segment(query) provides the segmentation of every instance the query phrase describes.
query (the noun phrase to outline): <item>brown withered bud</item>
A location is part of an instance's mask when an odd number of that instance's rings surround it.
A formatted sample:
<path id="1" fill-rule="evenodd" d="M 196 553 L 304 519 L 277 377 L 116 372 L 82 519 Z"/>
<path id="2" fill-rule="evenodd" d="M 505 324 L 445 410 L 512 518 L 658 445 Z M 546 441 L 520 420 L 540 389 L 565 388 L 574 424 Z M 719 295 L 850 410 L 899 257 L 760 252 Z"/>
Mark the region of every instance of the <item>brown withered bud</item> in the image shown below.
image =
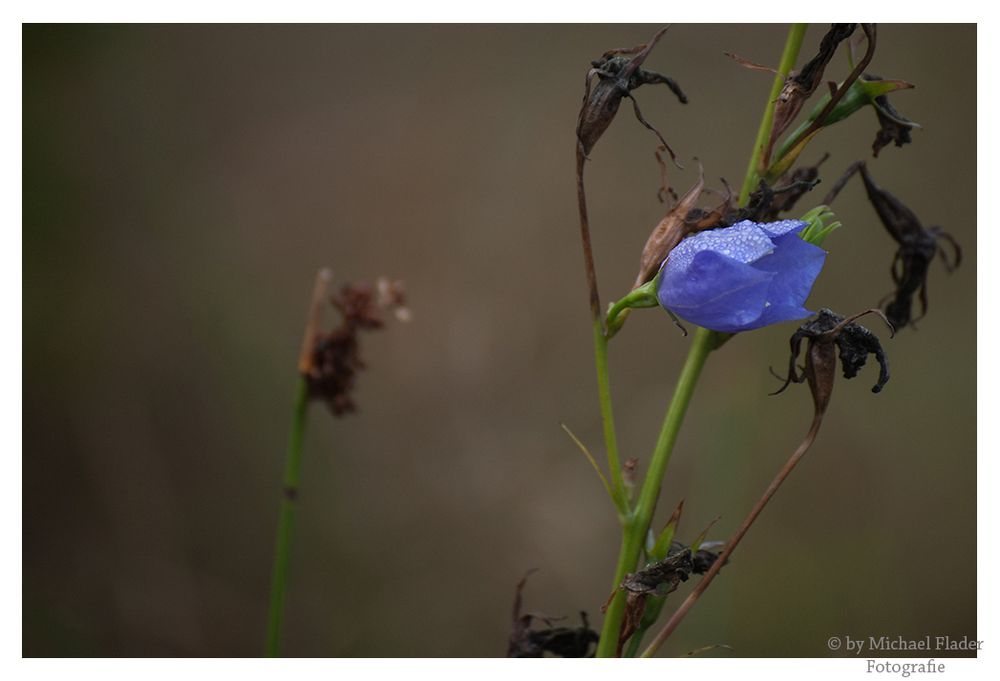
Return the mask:
<path id="1" fill-rule="evenodd" d="M 874 354 L 880 368 L 878 380 L 872 389 L 873 393 L 879 393 L 889 379 L 888 360 L 877 337 L 870 330 L 853 322 L 865 314 L 877 314 L 890 329 L 890 338 L 894 335 L 893 326 L 879 309 L 870 309 L 846 319 L 830 310 L 825 308 L 820 310 L 816 317 L 804 323 L 790 338 L 791 354 L 787 376 L 782 386 L 773 395 L 781 393 L 792 383 L 808 381 L 814 402 L 816 414 L 821 416 L 827 409 L 835 380 L 838 351 L 841 361 L 844 377 L 848 379 L 853 378 L 864 365 L 869 354 Z M 800 374 L 797 363 L 803 341 L 807 341 L 805 366 Z"/>
<path id="2" fill-rule="evenodd" d="M 621 584 L 620 588 L 629 592 L 662 595 L 668 594 L 675 590 L 680 583 L 686 581 L 693 570 L 693 564 L 690 549 L 686 547 L 673 553 L 663 560 L 655 562 L 636 572 L 627 574 Z"/>
<path id="3" fill-rule="evenodd" d="M 961 248 L 952 236 L 939 227 L 924 228 L 914 212 L 893 195 L 875 184 L 864 162 L 858 161 L 850 166 L 833 188 L 824 201 L 828 206 L 855 173 L 860 173 L 863 180 L 868 198 L 888 233 L 898 245 L 890 270 L 896 289 L 885 308 L 886 316 L 897 330 L 917 321 L 925 315 L 928 307 L 927 292 L 927 278 L 930 264 L 938 253 L 950 273 L 961 264 Z M 917 318 L 912 317 L 913 298 L 918 295 L 922 310 Z M 952 246 L 952 256 L 950 260 L 940 243 L 941 239 Z"/>
<path id="4" fill-rule="evenodd" d="M 760 179 L 758 189 L 751 193 L 746 207 L 728 210 L 719 226 L 728 226 L 744 220 L 750 220 L 756 222 L 767 222 L 773 220 L 780 210 L 786 210 L 786 208 L 775 209 L 775 205 L 787 205 L 787 201 L 781 198 L 786 195 L 794 195 L 793 205 L 801 196 L 815 187 L 819 180 L 815 178 L 809 179 L 797 179 L 793 178 L 790 183 L 782 187 L 772 188 Z"/>
<path id="5" fill-rule="evenodd" d="M 592 62 L 592 67 L 587 74 L 583 102 L 578 118 L 576 134 L 584 156 L 588 156 L 597 142 L 607 129 L 617 113 L 623 98 L 629 98 L 632 102 L 636 117 L 645 127 L 654 132 L 673 158 L 674 154 L 658 130 L 644 119 L 631 92 L 642 85 L 664 83 L 675 95 L 681 103 L 687 103 L 687 98 L 676 82 L 667 76 L 642 69 L 641 66 L 657 43 L 669 27 L 664 27 L 658 31 L 648 43 L 625 49 L 617 49 L 606 52 L 601 58 Z M 598 81 L 592 85 L 595 75 Z"/>
<path id="6" fill-rule="evenodd" d="M 873 156 L 877 157 L 881 149 L 891 143 L 895 143 L 896 148 L 912 142 L 911 131 L 919 125 L 905 118 L 890 104 L 886 94 L 875 98 L 875 107 L 880 126 L 872 146 L 873 150 Z"/>
<path id="7" fill-rule="evenodd" d="M 620 656 L 625 644 L 642 624 L 649 598 L 666 596 L 676 590 L 679 584 L 687 580 L 691 574 L 704 574 L 710 569 L 725 546 L 725 542 L 713 541 L 702 541 L 698 550 L 692 554 L 691 548 L 679 541 L 672 541 L 665 559 L 648 564 L 643 569 L 627 575 L 618 588 L 626 592 L 626 604 L 618 642 L 617 655 Z M 671 522 L 677 522 L 683 502 L 671 517 Z M 617 588 L 602 609 L 603 612 L 616 594 Z"/>
<path id="8" fill-rule="evenodd" d="M 697 551 L 692 554 L 692 572 L 695 574 L 704 574 L 712 566 L 725 545 L 725 542 L 719 541 L 706 541 L 701 543 Z M 668 557 L 682 552 L 686 550 L 690 551 L 689 547 L 679 541 L 673 541 L 668 552 Z"/>
<path id="9" fill-rule="evenodd" d="M 759 222 L 768 222 L 776 220 L 781 213 L 791 211 L 801 197 L 813 189 L 819 180 L 819 168 L 829 157 L 829 153 L 825 153 L 816 164 L 797 168 L 776 183 L 783 185 L 782 189 L 774 191 L 769 207 L 760 217 Z"/>
<path id="10" fill-rule="evenodd" d="M 340 312 L 341 323 L 327 333 L 316 331 L 313 340 L 309 360 L 304 368 L 303 374 L 307 381 L 310 397 L 324 400 L 334 415 L 339 416 L 357 410 L 351 395 L 355 386 L 357 372 L 366 366 L 360 354 L 359 331 L 374 330 L 384 327 L 383 311 L 392 308 L 398 318 L 409 318 L 401 283 L 379 280 L 376 285 L 345 285 L 339 293 L 330 297 L 330 304 Z"/>
<path id="11" fill-rule="evenodd" d="M 703 168 L 699 167 L 699 179 L 668 212 L 653 229 L 641 253 L 639 270 L 632 288 L 637 288 L 652 279 L 669 253 L 682 239 L 695 231 L 695 224 L 687 221 L 688 215 L 696 209 L 696 205 L 705 188 Z"/>
<path id="12" fill-rule="evenodd" d="M 915 128 L 920 128 L 918 124 L 902 116 L 890 103 L 887 95 L 882 95 L 875 98 L 873 106 L 876 112 L 880 126 L 872 146 L 874 157 L 878 157 L 880 150 L 890 143 L 894 143 L 896 147 L 901 147 L 912 142 L 911 131 Z M 868 80 L 880 80 L 879 76 L 866 74 L 862 77 Z"/>
<path id="13" fill-rule="evenodd" d="M 800 111 L 805 102 L 816 90 L 822 81 L 824 71 L 840 43 L 851 36 L 858 24 L 833 24 L 822 39 L 817 54 L 799 70 L 789 74 L 780 92 L 775 105 L 773 122 L 770 139 L 763 160 L 764 167 L 769 162 L 771 150 L 779 136 L 784 133 Z"/>
<path id="14" fill-rule="evenodd" d="M 553 626 L 554 619 L 528 613 L 522 615 L 522 592 L 531 570 L 517 584 L 514 604 L 512 629 L 508 643 L 507 657 L 521 657 L 540 658 L 548 654 L 560 657 L 590 657 L 599 639 L 598 633 L 590 628 L 586 613 L 581 611 L 580 615 L 582 623 L 581 627 L 559 627 Z M 547 628 L 538 630 L 530 628 L 535 620 L 543 622 Z"/>
<path id="15" fill-rule="evenodd" d="M 693 562 L 690 549 L 685 548 L 670 555 L 662 561 L 655 562 L 636 572 L 627 574 L 619 588 L 626 592 L 626 604 L 616 654 L 620 657 L 625 644 L 641 624 L 647 601 L 650 596 L 664 596 L 674 591 L 680 583 L 686 581 L 693 570 Z"/>

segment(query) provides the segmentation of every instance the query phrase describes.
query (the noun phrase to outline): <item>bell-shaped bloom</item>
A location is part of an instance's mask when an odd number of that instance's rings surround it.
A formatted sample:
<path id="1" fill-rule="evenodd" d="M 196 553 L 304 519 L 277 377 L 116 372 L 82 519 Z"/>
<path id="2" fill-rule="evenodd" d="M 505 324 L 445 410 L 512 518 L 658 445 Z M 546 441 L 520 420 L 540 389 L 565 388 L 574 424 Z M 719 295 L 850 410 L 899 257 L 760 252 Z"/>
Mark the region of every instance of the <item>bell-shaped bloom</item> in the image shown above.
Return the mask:
<path id="1" fill-rule="evenodd" d="M 768 223 L 756 223 L 746 220 L 728 227 L 700 232 L 685 239 L 672 250 L 664 263 L 657 294 L 660 304 L 681 318 L 711 330 L 732 333 L 750 330 L 785 321 L 801 319 L 813 314 L 803 306 L 824 263 L 826 251 L 802 240 L 798 235 L 808 224 L 799 220 L 786 220 Z"/>

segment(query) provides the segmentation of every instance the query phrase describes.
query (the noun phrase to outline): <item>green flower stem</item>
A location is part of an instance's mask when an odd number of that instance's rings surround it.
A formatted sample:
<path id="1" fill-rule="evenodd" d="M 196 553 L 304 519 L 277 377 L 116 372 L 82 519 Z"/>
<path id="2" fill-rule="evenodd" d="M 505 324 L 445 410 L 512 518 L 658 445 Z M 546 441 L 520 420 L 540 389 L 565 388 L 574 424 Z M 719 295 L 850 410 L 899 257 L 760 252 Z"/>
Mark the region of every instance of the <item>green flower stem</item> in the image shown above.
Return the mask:
<path id="1" fill-rule="evenodd" d="M 309 400 L 309 389 L 306 377 L 310 375 L 313 364 L 313 355 L 328 285 L 332 278 L 332 271 L 323 267 L 316 275 L 297 365 L 299 377 L 285 463 L 283 496 L 280 504 L 272 578 L 265 653 L 269 657 L 277 657 L 280 652 L 281 634 L 292 537 L 294 527 L 296 503 L 300 479 L 303 444 Z"/>
<path id="2" fill-rule="evenodd" d="M 600 405 L 604 437 L 610 477 L 612 498 L 624 523 L 629 510 L 629 504 L 625 488 L 618 450 L 612 407 L 608 367 L 608 342 L 604 332 L 600 318 L 594 318 L 593 323 L 594 347 Z"/>
<path id="3" fill-rule="evenodd" d="M 739 204 L 744 206 L 757 182 L 758 174 L 758 167 L 765 146 L 769 141 L 773 124 L 775 104 L 788 74 L 795 65 L 808 24 L 792 24 L 790 28 L 779 66 L 767 102 L 758 132 L 753 151 L 739 198 Z"/>
<path id="4" fill-rule="evenodd" d="M 623 580 L 626 574 L 636 568 L 658 498 L 663 477 L 676 439 L 702 369 L 714 343 L 714 333 L 706 329 L 697 328 L 691 346 L 665 417 L 640 494 L 635 510 L 623 522 L 624 533 L 614 580 L 615 588 Z M 609 606 L 605 618 L 596 655 L 600 657 L 612 657 L 616 654 L 617 641 L 625 606 L 625 593 L 619 590 Z"/>
<path id="5" fill-rule="evenodd" d="M 278 657 L 280 653 L 281 634 L 292 537 L 295 519 L 296 501 L 300 478 L 303 444 L 308 406 L 308 389 L 306 378 L 299 378 L 285 465 L 283 494 L 280 507 L 272 578 L 267 632 L 266 653 L 267 657 Z"/>
<path id="6" fill-rule="evenodd" d="M 586 159 L 582 144 L 578 139 L 576 153 L 576 172 L 578 205 L 583 253 L 588 285 L 593 330 L 595 361 L 598 382 L 599 398 L 606 452 L 608 461 L 612 500 L 618 511 L 621 518 L 628 513 L 628 499 L 626 494 L 617 446 L 610 392 L 610 384 L 608 371 L 607 342 L 608 338 L 605 334 L 589 227 L 584 184 L 584 170 Z"/>

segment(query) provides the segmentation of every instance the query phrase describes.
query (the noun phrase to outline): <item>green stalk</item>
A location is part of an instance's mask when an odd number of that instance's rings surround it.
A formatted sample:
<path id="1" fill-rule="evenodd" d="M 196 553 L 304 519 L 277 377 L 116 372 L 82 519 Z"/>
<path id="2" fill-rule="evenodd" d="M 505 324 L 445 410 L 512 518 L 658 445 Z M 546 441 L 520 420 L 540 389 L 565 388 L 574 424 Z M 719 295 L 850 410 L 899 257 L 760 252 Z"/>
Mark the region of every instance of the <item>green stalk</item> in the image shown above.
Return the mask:
<path id="1" fill-rule="evenodd" d="M 795 65 L 808 24 L 792 24 L 790 28 L 779 66 L 765 108 L 764 115 L 762 119 L 739 198 L 739 205 L 745 205 L 752 191 L 757 183 L 758 173 L 758 166 L 765 146 L 769 141 L 773 124 L 775 104 L 788 74 Z"/>
<path id="2" fill-rule="evenodd" d="M 594 339 L 595 363 L 598 381 L 599 397 L 606 453 L 608 461 L 612 500 L 622 519 L 628 512 L 628 504 L 618 452 L 610 393 L 607 354 L 607 337 L 604 332 L 596 270 L 591 241 L 584 183 L 584 172 L 586 157 L 583 151 L 582 143 L 578 141 L 576 152 L 577 193 L 582 245 L 587 278 Z"/>
<path id="3" fill-rule="evenodd" d="M 606 613 L 596 654 L 597 658 L 615 656 L 625 605 L 625 594 L 617 588 L 627 573 L 635 570 L 653 515 L 671 453 L 696 384 L 708 356 L 719 340 L 716 333 L 699 327 L 695 334 L 661 429 L 635 510 L 623 520 L 623 536 L 614 581 L 616 592 Z M 775 104 L 788 73 L 794 67 L 808 24 L 791 24 L 777 73 L 767 101 L 739 199 L 740 205 L 745 205 L 757 177 L 757 166 L 769 139 L 773 121 Z"/>
<path id="4" fill-rule="evenodd" d="M 296 504 L 300 479 L 303 444 L 309 400 L 309 388 L 307 379 L 313 368 L 313 356 L 328 285 L 332 277 L 332 271 L 323 267 L 316 275 L 297 365 L 299 377 L 285 463 L 283 496 L 280 504 L 272 578 L 265 653 L 269 657 L 279 656 L 292 536 L 294 527 Z"/>
<path id="5" fill-rule="evenodd" d="M 612 497 L 623 523 L 629 512 L 629 503 L 625 490 L 622 469 L 620 462 L 613 416 L 608 367 L 608 343 L 600 318 L 594 318 L 593 323 L 595 363 L 597 373 L 599 397 L 604 437 L 609 469 Z"/>
<path id="6" fill-rule="evenodd" d="M 687 358 L 677 383 L 660 432 L 635 510 L 623 523 L 623 538 L 614 579 L 615 588 L 636 567 L 653 514 L 664 474 L 676 439 L 702 369 L 713 345 L 713 332 L 699 327 L 695 333 Z M 625 606 L 625 594 L 619 589 L 607 610 L 596 655 L 598 657 L 614 657 L 616 652 L 617 641 Z"/>
<path id="7" fill-rule="evenodd" d="M 290 552 L 295 519 L 296 501 L 300 478 L 303 443 L 308 405 L 308 387 L 305 377 L 300 377 L 298 384 L 285 465 L 283 495 L 280 506 L 272 578 L 267 632 L 266 657 L 278 657 L 280 653 L 280 645 L 285 599 L 287 588 Z"/>

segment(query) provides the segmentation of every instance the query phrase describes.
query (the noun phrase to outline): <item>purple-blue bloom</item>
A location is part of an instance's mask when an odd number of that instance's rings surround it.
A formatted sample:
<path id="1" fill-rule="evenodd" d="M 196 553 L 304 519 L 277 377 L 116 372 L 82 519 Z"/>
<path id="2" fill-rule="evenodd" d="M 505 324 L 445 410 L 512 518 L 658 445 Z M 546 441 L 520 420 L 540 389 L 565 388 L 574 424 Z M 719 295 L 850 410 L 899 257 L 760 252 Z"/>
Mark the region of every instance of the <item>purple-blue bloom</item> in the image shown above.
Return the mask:
<path id="1" fill-rule="evenodd" d="M 660 304 L 685 320 L 711 330 L 733 333 L 754 329 L 784 321 L 802 319 L 814 313 L 802 307 L 823 265 L 826 251 L 802 240 L 798 235 L 808 224 L 799 220 L 786 220 L 768 223 L 756 223 L 746 220 L 728 227 L 700 232 L 685 239 L 672 250 L 665 261 L 657 294 Z"/>

